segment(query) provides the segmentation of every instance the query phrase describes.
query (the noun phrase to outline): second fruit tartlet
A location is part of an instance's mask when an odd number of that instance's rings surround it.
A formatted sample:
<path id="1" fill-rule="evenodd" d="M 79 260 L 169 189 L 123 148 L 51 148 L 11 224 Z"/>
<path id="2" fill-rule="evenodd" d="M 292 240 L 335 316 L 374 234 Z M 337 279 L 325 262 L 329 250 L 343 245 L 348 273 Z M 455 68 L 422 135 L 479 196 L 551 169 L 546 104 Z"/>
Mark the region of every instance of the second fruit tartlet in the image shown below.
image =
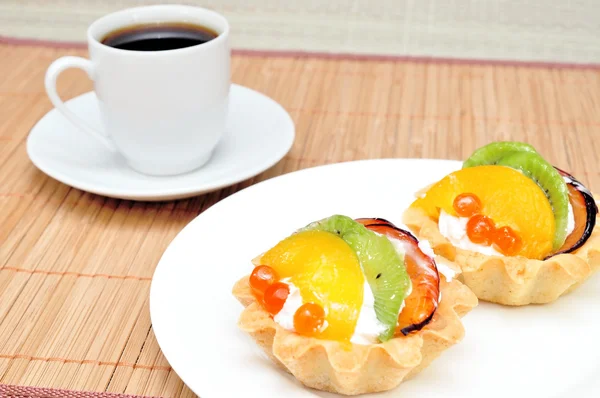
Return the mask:
<path id="1" fill-rule="evenodd" d="M 404 213 L 403 222 L 422 239 L 428 239 L 436 253 L 458 264 L 462 269 L 461 279 L 480 299 L 506 305 L 520 305 L 549 303 L 577 287 L 600 268 L 600 233 L 596 224 L 598 208 L 592 193 L 572 175 L 551 165 L 530 145 L 518 142 L 495 142 L 478 149 L 463 163 L 463 167 L 431 185 L 417 194 L 417 198 Z"/>
<path id="2" fill-rule="evenodd" d="M 233 288 L 233 294 L 245 308 L 239 319 L 238 326 L 251 336 L 272 360 L 306 386 L 320 390 L 352 395 L 390 390 L 427 366 L 446 349 L 460 341 L 465 334 L 460 318 L 477 305 L 477 297 L 453 276 L 460 271 L 448 261 L 438 266 L 445 271 L 442 278 L 430 247 L 417 240 L 412 234 L 383 219 L 354 219 L 341 215 L 334 215 L 300 229 L 253 260 L 255 267 L 251 274 L 240 279 Z"/>

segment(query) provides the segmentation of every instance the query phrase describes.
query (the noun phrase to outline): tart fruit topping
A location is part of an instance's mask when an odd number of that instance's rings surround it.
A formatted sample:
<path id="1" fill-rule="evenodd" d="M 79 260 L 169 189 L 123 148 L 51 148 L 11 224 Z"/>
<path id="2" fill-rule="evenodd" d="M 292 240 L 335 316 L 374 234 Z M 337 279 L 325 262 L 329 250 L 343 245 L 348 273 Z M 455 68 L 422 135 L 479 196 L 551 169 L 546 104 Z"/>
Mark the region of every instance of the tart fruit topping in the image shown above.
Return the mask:
<path id="1" fill-rule="evenodd" d="M 534 147 L 525 143 L 509 141 L 501 141 L 499 142 L 494 142 L 481 147 L 474 151 L 468 159 L 463 162 L 463 168 L 485 165 L 492 165 L 496 164 L 507 155 L 516 152 L 526 152 L 537 153 Z"/>
<path id="2" fill-rule="evenodd" d="M 249 283 L 255 296 L 261 301 L 267 288 L 273 284 L 279 279 L 274 269 L 268 266 L 260 265 L 255 267 L 249 278 Z"/>
<path id="3" fill-rule="evenodd" d="M 490 218 L 480 214 L 477 214 L 470 217 L 466 225 L 466 232 L 469 239 L 472 243 L 488 246 L 492 243 L 494 236 L 496 228 L 494 222 Z"/>
<path id="4" fill-rule="evenodd" d="M 565 253 L 570 253 L 581 247 L 589 238 L 596 224 L 596 219 L 598 212 L 598 207 L 590 191 L 572 175 L 562 170 L 556 168 L 566 182 L 569 193 L 569 201 L 573 210 L 575 225 L 573 230 L 567 237 L 562 247 L 556 252 L 551 255 L 555 255 Z"/>
<path id="5" fill-rule="evenodd" d="M 523 228 L 523 223 L 512 222 L 504 216 L 490 213 L 490 203 L 483 203 L 480 213 L 489 217 L 502 226 L 496 230 L 493 240 L 494 246 L 506 255 L 523 255 L 530 258 L 545 259 L 557 254 L 574 252 L 585 243 L 594 229 L 598 207 L 590 191 L 570 174 L 553 166 L 540 155 L 531 145 L 519 142 L 504 141 L 491 143 L 475 150 L 468 159 L 464 161 L 462 169 L 479 169 L 481 178 L 480 183 L 498 191 L 498 196 L 490 195 L 481 199 L 505 202 L 506 211 L 527 218 L 539 213 L 542 218 L 536 227 L 552 229 L 551 249 L 547 249 L 547 242 L 540 240 L 543 234 L 534 232 L 531 228 Z M 491 165 L 508 167 L 516 170 L 537 184 L 546 197 L 551 207 L 554 219 L 554 227 L 550 226 L 545 217 L 545 209 L 537 209 L 531 206 L 519 206 L 515 198 L 507 198 L 502 193 L 495 175 L 489 173 L 489 169 L 480 168 Z M 465 190 L 463 194 L 456 196 L 451 213 L 463 217 L 469 217 L 478 212 L 471 210 L 471 206 L 477 206 L 468 197 L 474 193 L 481 197 L 478 190 Z M 476 226 L 483 228 L 483 224 L 472 221 L 471 230 L 475 243 L 480 241 L 485 244 L 490 240 L 476 233 Z M 418 199 L 415 203 L 426 210 L 433 218 L 437 218 L 436 208 Z M 534 204 L 533 196 L 523 191 L 516 194 Z M 570 206 L 575 220 L 574 230 L 569 231 Z M 448 212 L 447 206 L 437 203 L 439 207 Z M 450 184 L 446 181 L 446 185 L 457 185 L 455 180 Z M 535 238 L 535 245 L 530 239 Z M 536 220 L 531 220 L 533 226 Z M 441 202 L 448 201 L 442 198 Z M 515 186 L 512 190 L 519 188 Z"/>
<path id="6" fill-rule="evenodd" d="M 552 243 L 553 250 L 557 250 L 564 244 L 567 234 L 569 208 L 568 207 L 569 201 L 567 185 L 557 170 L 540 155 L 535 150 L 532 146 L 524 143 L 506 141 L 508 142 L 494 142 L 477 149 L 463 164 L 463 169 L 483 165 L 500 165 L 512 168 L 519 171 L 534 181 L 544 192 L 552 207 L 555 220 L 555 233 Z"/>
<path id="7" fill-rule="evenodd" d="M 271 266 L 280 278 L 288 280 L 297 287 L 304 303 L 313 303 L 324 309 L 326 316 L 327 326 L 321 329 L 316 337 L 341 341 L 349 341 L 353 335 L 362 305 L 365 280 L 358 257 L 349 245 L 339 235 L 323 231 L 300 231 L 286 238 L 255 260 L 257 264 Z"/>
<path id="8" fill-rule="evenodd" d="M 263 303 L 264 307 L 271 315 L 275 315 L 280 312 L 283 307 L 286 300 L 289 294 L 289 287 L 287 284 L 280 282 L 276 282 L 267 288 L 264 294 Z"/>
<path id="9" fill-rule="evenodd" d="M 567 235 L 569 207 L 568 209 L 569 202 L 567 186 L 557 170 L 539 155 L 535 153 L 527 152 L 517 152 L 506 156 L 497 163 L 520 171 L 526 176 L 536 182 L 546 195 L 552 207 L 555 220 L 555 232 L 553 240 L 553 250 L 560 248 L 564 243 Z"/>
<path id="10" fill-rule="evenodd" d="M 411 280 L 412 288 L 410 295 L 405 299 L 404 306 L 399 315 L 395 335 L 407 335 L 412 332 L 420 330 L 429 323 L 438 307 L 440 297 L 439 274 L 434 260 L 422 252 L 418 245 L 418 240 L 409 232 L 399 228 L 387 220 L 379 218 L 362 218 L 356 220 L 371 230 L 384 235 L 391 239 L 398 240 L 403 245 L 405 252 L 405 264 Z"/>
<path id="11" fill-rule="evenodd" d="M 346 216 L 336 215 L 311 224 L 304 229 L 306 230 L 325 231 L 331 235 L 341 237 L 352 249 L 358 257 L 363 271 L 374 297 L 374 307 L 377 318 L 387 328 L 379 336 L 380 341 L 384 342 L 393 337 L 401 305 L 404 301 L 411 286 L 411 282 L 406 269 L 403 258 L 399 255 L 394 246 L 387 237 L 378 235 L 368 229 L 360 223 Z"/>
<path id="12" fill-rule="evenodd" d="M 522 240 L 518 235 L 512 228 L 508 226 L 504 226 L 496 229 L 493 235 L 493 242 L 496 247 L 505 255 L 512 256 L 519 252 L 522 246 Z"/>
<path id="13" fill-rule="evenodd" d="M 453 207 L 459 217 L 469 217 L 476 214 L 479 214 L 482 206 L 480 199 L 474 194 L 470 193 L 464 193 L 457 195 L 453 202 Z"/>
<path id="14" fill-rule="evenodd" d="M 518 234 L 509 226 L 505 226 L 496 228 L 494 221 L 490 218 L 479 213 L 481 203 L 475 195 L 467 193 L 458 195 L 455 199 L 453 205 L 454 209 L 460 217 L 469 217 L 466 226 L 466 234 L 470 241 L 476 244 L 487 246 L 493 245 L 503 254 L 509 256 L 513 256 L 517 254 L 522 247 L 522 241 Z"/>
<path id="15" fill-rule="evenodd" d="M 463 193 L 470 193 L 480 198 L 481 206 L 480 214 L 489 218 L 499 227 L 508 226 L 520 236 L 523 246 L 514 254 L 534 259 L 543 259 L 552 252 L 555 235 L 555 219 L 553 211 L 544 191 L 531 179 L 520 172 L 510 167 L 495 165 L 485 165 L 465 168 L 451 173 L 430 187 L 423 196 L 412 202 L 411 207 L 420 209 L 437 222 L 442 209 L 447 213 L 454 216 L 459 216 L 453 206 L 456 197 Z M 480 238 L 493 244 L 493 238 L 488 238 L 488 232 L 482 232 Z M 471 232 L 480 232 L 482 228 L 476 228 Z"/>
<path id="16" fill-rule="evenodd" d="M 308 336 L 312 336 L 317 335 L 324 324 L 325 320 L 325 312 L 323 308 L 317 304 L 313 303 L 305 303 L 297 309 L 294 315 L 294 327 L 297 333 Z"/>

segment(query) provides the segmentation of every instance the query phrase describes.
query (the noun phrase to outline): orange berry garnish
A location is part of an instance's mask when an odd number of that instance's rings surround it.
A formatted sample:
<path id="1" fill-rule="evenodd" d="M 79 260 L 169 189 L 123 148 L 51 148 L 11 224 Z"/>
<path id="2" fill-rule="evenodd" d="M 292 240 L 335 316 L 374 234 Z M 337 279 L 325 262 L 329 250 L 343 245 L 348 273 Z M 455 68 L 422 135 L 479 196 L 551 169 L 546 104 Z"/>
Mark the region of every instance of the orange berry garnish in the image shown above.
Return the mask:
<path id="1" fill-rule="evenodd" d="M 267 288 L 264 294 L 263 304 L 265 309 L 272 315 L 276 315 L 282 309 L 287 298 L 289 294 L 289 287 L 287 284 L 280 282 L 276 282 Z"/>
<path id="2" fill-rule="evenodd" d="M 469 219 L 466 225 L 466 232 L 469 239 L 474 243 L 478 244 L 489 245 L 493 242 L 495 233 L 495 226 L 493 221 L 488 217 L 484 216 L 480 214 L 476 214 Z"/>
<path id="3" fill-rule="evenodd" d="M 481 209 L 482 205 L 480 200 L 475 194 L 469 193 L 462 193 L 455 197 L 453 203 L 453 207 L 457 214 L 462 217 L 469 217 L 479 213 Z"/>
<path id="4" fill-rule="evenodd" d="M 320 305 L 312 303 L 306 303 L 298 308 L 294 315 L 294 327 L 297 333 L 302 335 L 313 336 L 319 333 L 325 321 L 325 311 Z"/>
<path id="5" fill-rule="evenodd" d="M 512 228 L 508 226 L 504 226 L 497 229 L 495 233 L 493 242 L 501 252 L 505 255 L 512 256 L 516 254 L 522 249 L 523 243 L 521 238 Z"/>
<path id="6" fill-rule="evenodd" d="M 266 289 L 274 283 L 278 281 L 278 276 L 275 270 L 268 266 L 264 265 L 260 265 L 255 267 L 251 274 L 249 278 L 249 283 L 252 289 L 255 294 L 261 296 L 265 293 Z"/>

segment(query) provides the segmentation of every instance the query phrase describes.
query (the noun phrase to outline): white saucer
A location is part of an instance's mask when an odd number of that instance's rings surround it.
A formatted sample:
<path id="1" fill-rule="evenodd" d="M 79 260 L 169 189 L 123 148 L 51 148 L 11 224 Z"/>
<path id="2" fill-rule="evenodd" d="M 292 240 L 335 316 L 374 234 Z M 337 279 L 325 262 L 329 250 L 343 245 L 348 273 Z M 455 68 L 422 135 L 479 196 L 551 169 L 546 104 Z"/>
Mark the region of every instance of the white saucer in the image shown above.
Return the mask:
<path id="1" fill-rule="evenodd" d="M 211 160 L 202 168 L 182 175 L 163 177 L 146 176 L 130 169 L 120 155 L 108 151 L 99 143 L 73 125 L 55 109 L 44 115 L 31 130 L 27 142 L 27 153 L 34 165 L 49 176 L 68 185 L 86 191 L 114 198 L 151 201 L 179 199 L 213 191 L 248 179 L 268 169 L 284 157 L 292 146 L 295 135 L 294 123 L 283 107 L 265 95 L 232 83 L 230 95 L 230 117 L 226 134 L 217 147 Z M 100 118 L 95 92 L 88 92 L 65 103 L 76 114 L 85 119 L 90 125 L 101 128 Z"/>

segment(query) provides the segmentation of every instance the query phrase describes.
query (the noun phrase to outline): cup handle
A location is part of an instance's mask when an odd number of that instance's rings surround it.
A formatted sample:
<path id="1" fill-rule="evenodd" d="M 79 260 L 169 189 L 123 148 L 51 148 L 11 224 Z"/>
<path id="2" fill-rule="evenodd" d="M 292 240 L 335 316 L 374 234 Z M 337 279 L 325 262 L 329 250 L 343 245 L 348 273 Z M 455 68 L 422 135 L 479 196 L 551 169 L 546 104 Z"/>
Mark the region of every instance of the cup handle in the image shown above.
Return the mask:
<path id="1" fill-rule="evenodd" d="M 91 61 L 84 58 L 72 56 L 66 56 L 58 59 L 53 62 L 46 71 L 45 80 L 45 86 L 46 92 L 50 100 L 56 109 L 60 111 L 70 122 L 93 137 L 100 142 L 107 148 L 112 151 L 116 151 L 115 147 L 108 139 L 95 129 L 91 127 L 81 118 L 68 109 L 58 94 L 56 88 L 56 82 L 59 75 L 65 70 L 71 68 L 79 68 L 86 72 L 89 78 L 93 80 L 93 67 Z"/>

